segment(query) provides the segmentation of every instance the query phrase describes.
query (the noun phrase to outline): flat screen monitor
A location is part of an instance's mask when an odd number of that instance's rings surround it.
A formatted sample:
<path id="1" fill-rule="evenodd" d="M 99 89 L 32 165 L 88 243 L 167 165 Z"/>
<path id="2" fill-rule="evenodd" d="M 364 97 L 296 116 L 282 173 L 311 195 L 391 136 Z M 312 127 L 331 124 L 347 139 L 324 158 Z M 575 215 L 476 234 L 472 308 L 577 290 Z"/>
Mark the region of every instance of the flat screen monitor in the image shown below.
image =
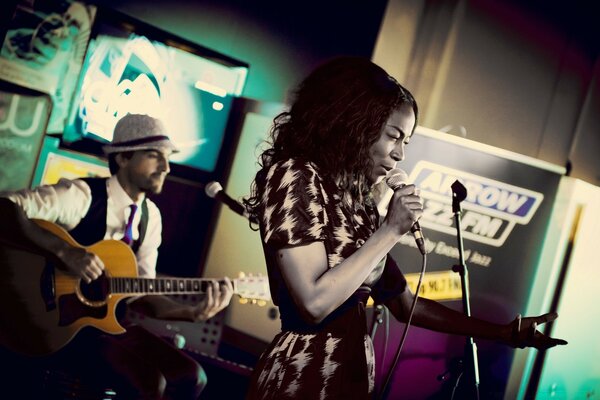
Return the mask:
<path id="1" fill-rule="evenodd" d="M 215 170 L 222 149 L 233 97 L 241 96 L 249 65 L 185 40 L 174 35 L 111 10 L 99 8 L 97 14 L 63 137 L 66 144 L 84 138 L 104 142 L 111 141 L 115 123 L 123 116 L 129 113 L 152 115 L 163 121 L 172 139 L 181 151 L 171 158 L 172 162 L 210 173 Z"/>

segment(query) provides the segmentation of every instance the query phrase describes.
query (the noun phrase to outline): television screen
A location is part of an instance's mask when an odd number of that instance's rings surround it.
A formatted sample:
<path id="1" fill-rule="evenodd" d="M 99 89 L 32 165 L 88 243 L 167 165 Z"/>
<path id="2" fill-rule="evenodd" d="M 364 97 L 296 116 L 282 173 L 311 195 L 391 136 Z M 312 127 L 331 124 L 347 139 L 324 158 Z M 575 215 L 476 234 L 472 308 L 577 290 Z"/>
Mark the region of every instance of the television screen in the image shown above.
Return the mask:
<path id="1" fill-rule="evenodd" d="M 233 98 L 241 94 L 247 74 L 248 65 L 189 42 L 163 31 L 109 10 L 99 9 L 83 64 L 77 89 L 62 139 L 68 143 L 84 138 L 89 138 L 104 142 L 110 141 L 115 124 L 123 116 L 129 113 L 147 114 L 162 119 L 173 140 L 181 151 L 171 158 L 172 162 L 209 172 L 215 170 L 221 149 Z"/>

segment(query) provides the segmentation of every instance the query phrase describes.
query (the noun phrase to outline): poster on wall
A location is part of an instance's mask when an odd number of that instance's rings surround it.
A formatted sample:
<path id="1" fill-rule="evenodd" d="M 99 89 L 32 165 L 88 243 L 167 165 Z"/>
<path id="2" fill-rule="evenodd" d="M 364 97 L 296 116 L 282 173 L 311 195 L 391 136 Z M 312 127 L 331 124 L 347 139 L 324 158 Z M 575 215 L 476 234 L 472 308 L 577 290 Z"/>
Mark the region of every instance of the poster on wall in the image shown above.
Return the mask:
<path id="1" fill-rule="evenodd" d="M 61 178 L 74 179 L 88 177 L 108 177 L 111 175 L 108 167 L 108 162 L 104 159 L 92 155 L 71 151 L 66 149 L 60 148 L 60 141 L 58 138 L 47 136 L 44 140 L 31 186 L 46 185 L 57 183 Z"/>
<path id="2" fill-rule="evenodd" d="M 62 133 L 70 104 L 86 49 L 95 13 L 96 7 L 82 2 L 66 0 L 40 1 L 22 1 L 18 2 L 6 33 L 5 39 L 0 50 L 0 77 L 9 82 L 50 95 L 53 106 L 47 129 L 49 133 Z"/>
<path id="3" fill-rule="evenodd" d="M 409 181 L 419 188 L 424 204 L 424 213 L 420 220 L 427 251 L 426 277 L 420 295 L 442 301 L 446 306 L 462 312 L 462 294 L 460 276 L 452 268 L 459 263 L 459 240 L 452 203 L 454 182 L 459 182 L 467 191 L 466 198 L 461 202 L 459 215 L 464 259 L 469 275 L 470 302 L 472 315 L 499 323 L 508 323 L 519 314 L 525 314 L 559 184 L 565 168 L 447 134 L 419 127 L 408 147 L 406 159 L 397 165 L 408 173 Z M 464 355 L 464 338 L 415 329 L 403 351 L 407 358 L 399 364 L 395 377 L 400 381 L 418 379 L 423 385 L 407 385 L 415 392 L 407 395 L 422 399 L 444 388 L 437 376 L 449 370 L 454 361 Z M 478 348 L 482 398 L 501 398 L 506 385 L 514 350 L 506 346 L 488 341 L 478 341 Z M 392 250 L 391 254 L 407 276 L 409 284 L 414 291 L 421 271 L 422 257 L 416 246 L 414 237 L 408 233 Z M 407 386 L 398 383 L 405 395 Z"/>
<path id="4" fill-rule="evenodd" d="M 51 101 L 48 95 L 42 94 L 30 94 L 18 93 L 5 89 L 0 89 L 0 165 L 0 191 L 7 190 L 16 190 L 29 187 L 35 168 L 51 110 Z"/>

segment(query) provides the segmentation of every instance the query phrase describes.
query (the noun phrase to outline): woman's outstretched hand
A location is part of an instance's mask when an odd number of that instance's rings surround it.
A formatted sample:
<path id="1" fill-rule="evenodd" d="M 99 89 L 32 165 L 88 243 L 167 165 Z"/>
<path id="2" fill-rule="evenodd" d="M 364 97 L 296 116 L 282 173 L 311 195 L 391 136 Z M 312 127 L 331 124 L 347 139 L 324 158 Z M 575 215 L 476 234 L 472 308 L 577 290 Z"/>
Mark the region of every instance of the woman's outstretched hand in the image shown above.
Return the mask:
<path id="1" fill-rule="evenodd" d="M 534 347 L 539 350 L 544 350 L 559 345 L 566 345 L 567 341 L 550 337 L 537 330 L 538 326 L 544 323 L 553 321 L 558 317 L 558 313 L 548 313 L 540 316 L 532 317 L 523 317 L 519 314 L 509 325 L 511 333 L 508 343 L 510 346 L 522 348 L 529 347 Z"/>

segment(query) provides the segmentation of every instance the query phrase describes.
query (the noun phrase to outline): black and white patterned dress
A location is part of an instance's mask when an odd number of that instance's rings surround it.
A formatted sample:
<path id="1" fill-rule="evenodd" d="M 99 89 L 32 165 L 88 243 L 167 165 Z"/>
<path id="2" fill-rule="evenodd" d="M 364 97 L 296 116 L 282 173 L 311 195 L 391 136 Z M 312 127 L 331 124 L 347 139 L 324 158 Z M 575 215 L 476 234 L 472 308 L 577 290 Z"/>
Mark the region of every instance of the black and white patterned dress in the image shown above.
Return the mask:
<path id="1" fill-rule="evenodd" d="M 355 211 L 343 205 L 340 191 L 331 179 L 320 175 L 317 167 L 313 163 L 292 159 L 274 164 L 268 172 L 261 198 L 261 232 L 269 276 L 272 296 L 280 311 L 282 330 L 264 352 L 255 369 L 248 394 L 247 399 L 368 399 L 374 391 L 374 355 L 372 343 L 367 331 L 365 312 L 365 305 L 369 294 L 379 302 L 405 289 L 406 282 L 397 268 L 390 268 L 382 262 L 367 279 L 363 287 L 318 325 L 310 325 L 302 319 L 294 304 L 279 272 L 274 256 L 276 250 L 286 246 L 302 245 L 317 241 L 323 241 L 327 254 L 329 268 L 333 268 L 360 248 L 378 227 L 378 214 L 374 207 L 365 206 Z"/>

